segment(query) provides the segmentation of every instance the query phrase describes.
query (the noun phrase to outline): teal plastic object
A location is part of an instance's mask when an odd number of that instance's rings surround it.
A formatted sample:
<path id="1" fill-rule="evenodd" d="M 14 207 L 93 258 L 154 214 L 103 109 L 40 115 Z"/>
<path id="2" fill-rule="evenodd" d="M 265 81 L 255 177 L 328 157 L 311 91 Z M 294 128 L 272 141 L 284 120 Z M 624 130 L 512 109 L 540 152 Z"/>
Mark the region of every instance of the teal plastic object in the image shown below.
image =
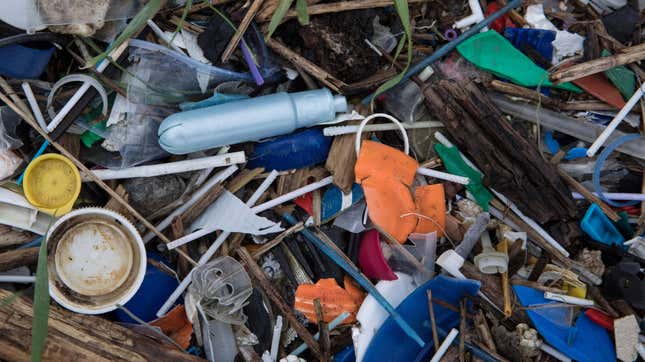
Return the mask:
<path id="1" fill-rule="evenodd" d="M 615 244 L 622 247 L 625 240 L 624 238 L 598 205 L 594 203 L 589 207 L 582 220 L 580 225 L 583 231 L 585 231 L 593 240 L 610 246 Z"/>
<path id="2" fill-rule="evenodd" d="M 595 362 L 616 361 L 616 356 L 612 340 L 606 330 L 589 319 L 584 313 L 580 313 L 572 326 L 566 325 L 571 311 L 566 308 L 549 307 L 548 304 L 560 303 L 558 302 L 544 299 L 544 292 L 527 287 L 517 285 L 513 287 L 522 307 L 541 306 L 543 308 L 532 309 L 528 308 L 526 311 L 534 326 L 546 342 L 570 358 L 580 362 Z"/>
<path id="3" fill-rule="evenodd" d="M 616 86 L 623 97 L 626 100 L 630 99 L 637 87 L 635 74 L 624 66 L 618 66 L 607 70 L 603 72 L 611 82 Z M 601 52 L 601 56 L 604 57 L 610 56 L 613 54 L 605 49 Z"/>
<path id="4" fill-rule="evenodd" d="M 231 102 L 173 114 L 164 120 L 158 130 L 160 147 L 172 154 L 183 154 L 250 141 L 256 141 L 264 138 L 288 134 L 299 128 L 310 126 L 334 119 L 337 112 L 347 112 L 347 103 L 345 97 L 338 95 L 334 96 L 327 88 L 294 93 L 279 93 Z"/>
<path id="5" fill-rule="evenodd" d="M 512 82 L 525 87 L 553 87 L 553 85 L 548 79 L 549 73 L 535 64 L 533 61 L 512 45 L 508 40 L 493 30 L 478 34 L 465 41 L 457 47 L 458 52 L 466 59 L 480 68 L 490 72 L 501 78 L 510 80 Z M 581 89 L 570 83 L 563 83 L 554 87 L 556 88 L 576 92 L 582 92 Z"/>

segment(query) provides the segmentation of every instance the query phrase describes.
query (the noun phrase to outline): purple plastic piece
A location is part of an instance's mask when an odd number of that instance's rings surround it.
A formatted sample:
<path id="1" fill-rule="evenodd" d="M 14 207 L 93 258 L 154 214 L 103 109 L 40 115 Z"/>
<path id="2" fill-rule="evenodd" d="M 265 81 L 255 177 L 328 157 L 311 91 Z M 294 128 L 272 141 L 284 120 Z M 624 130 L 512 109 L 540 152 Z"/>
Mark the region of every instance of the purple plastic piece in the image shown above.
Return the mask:
<path id="1" fill-rule="evenodd" d="M 451 41 L 457 38 L 458 36 L 458 32 L 453 29 L 447 29 L 444 33 L 445 38 Z"/>
<path id="2" fill-rule="evenodd" d="M 264 84 L 264 80 L 259 71 L 245 43 L 240 41 L 239 45 L 241 48 L 244 58 L 248 65 L 253 78 L 257 85 L 260 86 Z"/>

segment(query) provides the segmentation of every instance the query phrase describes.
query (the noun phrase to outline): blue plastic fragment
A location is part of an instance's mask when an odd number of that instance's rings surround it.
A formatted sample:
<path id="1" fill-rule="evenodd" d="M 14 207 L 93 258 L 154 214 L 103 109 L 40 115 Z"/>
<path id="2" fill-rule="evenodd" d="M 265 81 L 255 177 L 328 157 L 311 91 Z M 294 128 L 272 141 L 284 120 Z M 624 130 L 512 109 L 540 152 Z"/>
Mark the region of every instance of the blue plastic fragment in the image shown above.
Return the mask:
<path id="1" fill-rule="evenodd" d="M 341 189 L 334 185 L 330 186 L 323 195 L 322 200 L 321 218 L 323 222 L 326 222 L 354 204 L 363 199 L 364 195 L 362 187 L 354 182 L 352 189 L 348 195 L 344 195 Z"/>
<path id="2" fill-rule="evenodd" d="M 405 336 L 404 332 L 398 327 L 392 317 L 388 318 L 374 336 L 364 356 L 363 362 L 406 362 L 418 360 L 423 361 L 428 361 L 434 352 L 433 345 L 431 324 L 429 314 L 427 294 L 427 290 L 431 290 L 433 297 L 439 299 L 455 306 L 467 295 L 476 296 L 481 284 L 473 280 L 460 280 L 444 276 L 437 276 L 419 287 L 400 304 L 396 310 L 405 321 L 417 332 L 426 343 L 425 348 L 421 348 Z M 448 331 L 459 325 L 460 317 L 458 313 L 435 303 L 434 308 L 438 330 Z"/>
<path id="3" fill-rule="evenodd" d="M 589 319 L 584 313 L 580 313 L 573 326 L 567 326 L 556 316 L 566 314 L 566 308 L 547 307 L 538 309 L 527 309 L 526 311 L 534 326 L 547 343 L 574 360 L 582 362 L 594 362 L 615 361 L 616 357 L 612 340 L 606 330 Z M 559 302 L 544 299 L 544 292 L 527 287 L 517 285 L 513 287 L 523 308 L 537 305 L 542 306 Z M 548 309 L 548 313 L 543 312 Z"/>
<path id="4" fill-rule="evenodd" d="M 155 314 L 161 307 L 172 293 L 178 286 L 176 278 L 161 270 L 155 266 L 148 263 L 142 285 L 137 292 L 124 306 L 135 315 L 144 321 L 149 322 L 157 319 Z M 119 308 L 114 312 L 117 320 L 124 323 L 137 323 Z M 166 262 L 161 255 L 154 253 L 148 252 L 146 256 L 150 259 L 160 262 Z"/>
<path id="5" fill-rule="evenodd" d="M 583 231 L 584 231 L 594 240 L 610 246 L 615 244 L 616 245 L 623 246 L 624 238 L 598 205 L 593 203 L 588 209 L 583 218 L 580 225 Z"/>
<path id="6" fill-rule="evenodd" d="M 333 362 L 355 362 L 356 359 L 355 352 L 353 344 L 351 344 L 339 352 L 337 352 L 333 357 Z"/>
<path id="7" fill-rule="evenodd" d="M 44 71 L 48 64 L 50 59 L 56 48 L 50 44 L 46 43 L 46 45 L 39 47 L 31 47 L 19 44 L 12 44 L 0 47 L 0 75 L 13 78 L 26 79 L 38 79 Z"/>
<path id="8" fill-rule="evenodd" d="M 316 128 L 311 128 L 288 135 L 276 137 L 266 141 L 257 143 L 249 159 L 248 167 L 251 168 L 263 167 L 267 170 L 275 170 L 280 171 L 284 170 L 297 169 L 310 166 L 324 162 L 327 158 L 331 145 L 331 137 L 324 136 L 321 130 Z"/>
<path id="9" fill-rule="evenodd" d="M 548 149 L 551 154 L 556 154 L 560 150 L 560 146 L 558 141 L 553 137 L 553 131 L 548 130 L 544 132 L 544 140 L 546 145 Z M 586 153 L 587 149 L 582 147 L 574 147 L 569 150 L 566 154 L 564 158 L 566 160 L 573 160 L 586 157 Z"/>
<path id="10" fill-rule="evenodd" d="M 555 39 L 556 35 L 555 31 L 539 29 L 511 28 L 504 28 L 504 37 L 508 39 L 513 45 L 521 51 L 524 52 L 526 46 L 529 46 L 536 50 L 546 61 L 550 62 L 553 54 L 553 48 L 552 43 Z"/>

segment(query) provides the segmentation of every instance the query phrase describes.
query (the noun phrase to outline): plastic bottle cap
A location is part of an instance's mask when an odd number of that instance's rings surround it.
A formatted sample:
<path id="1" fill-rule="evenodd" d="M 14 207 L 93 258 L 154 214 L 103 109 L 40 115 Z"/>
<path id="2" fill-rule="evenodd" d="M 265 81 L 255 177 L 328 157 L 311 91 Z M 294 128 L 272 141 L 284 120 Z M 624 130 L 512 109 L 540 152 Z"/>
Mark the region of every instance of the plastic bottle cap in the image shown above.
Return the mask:
<path id="1" fill-rule="evenodd" d="M 60 216 L 70 211 L 80 192 L 81 186 L 81 181 L 79 172 L 75 165 L 67 158 L 58 154 L 45 154 L 38 157 L 31 162 L 25 171 L 23 185 L 25 196 L 30 203 L 39 209 L 55 216 Z"/>
<path id="2" fill-rule="evenodd" d="M 336 95 L 332 98 L 334 98 L 334 108 L 337 114 L 338 113 L 342 113 L 347 112 L 348 107 L 346 98 L 344 96 L 340 95 Z"/>
<path id="3" fill-rule="evenodd" d="M 459 270 L 463 265 L 465 259 L 458 254 L 458 253 L 451 249 L 441 254 L 437 260 L 436 259 L 436 263 L 440 266 L 446 271 L 455 277 L 459 279 L 467 279 Z"/>

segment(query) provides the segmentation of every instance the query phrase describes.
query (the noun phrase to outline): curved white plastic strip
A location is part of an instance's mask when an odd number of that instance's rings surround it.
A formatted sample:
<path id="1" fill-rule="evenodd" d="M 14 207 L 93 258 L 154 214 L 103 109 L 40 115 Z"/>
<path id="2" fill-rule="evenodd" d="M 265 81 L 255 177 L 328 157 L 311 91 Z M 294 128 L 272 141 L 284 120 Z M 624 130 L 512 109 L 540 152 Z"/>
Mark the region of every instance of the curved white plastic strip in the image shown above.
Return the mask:
<path id="1" fill-rule="evenodd" d="M 397 125 L 402 134 L 404 141 L 404 152 L 409 156 L 409 140 L 405 129 L 401 123 L 394 117 L 390 115 L 383 113 L 375 113 L 363 119 L 358 128 L 356 136 L 355 146 L 357 157 L 360 152 L 361 139 L 361 135 L 364 128 L 367 123 L 373 119 L 378 118 L 385 118 L 391 121 Z"/>
<path id="2" fill-rule="evenodd" d="M 102 85 L 94 78 L 84 74 L 72 74 L 62 78 L 53 85 L 47 99 L 47 109 L 53 121 L 46 128 L 47 132 L 52 132 L 75 105 L 90 87 L 94 87 L 100 95 L 103 104 L 102 111 L 102 115 L 107 115 L 108 105 L 107 93 Z M 58 113 L 57 115 L 52 107 L 53 99 L 55 93 L 61 86 L 72 82 L 83 82 L 82 86 L 79 89 Z"/>

